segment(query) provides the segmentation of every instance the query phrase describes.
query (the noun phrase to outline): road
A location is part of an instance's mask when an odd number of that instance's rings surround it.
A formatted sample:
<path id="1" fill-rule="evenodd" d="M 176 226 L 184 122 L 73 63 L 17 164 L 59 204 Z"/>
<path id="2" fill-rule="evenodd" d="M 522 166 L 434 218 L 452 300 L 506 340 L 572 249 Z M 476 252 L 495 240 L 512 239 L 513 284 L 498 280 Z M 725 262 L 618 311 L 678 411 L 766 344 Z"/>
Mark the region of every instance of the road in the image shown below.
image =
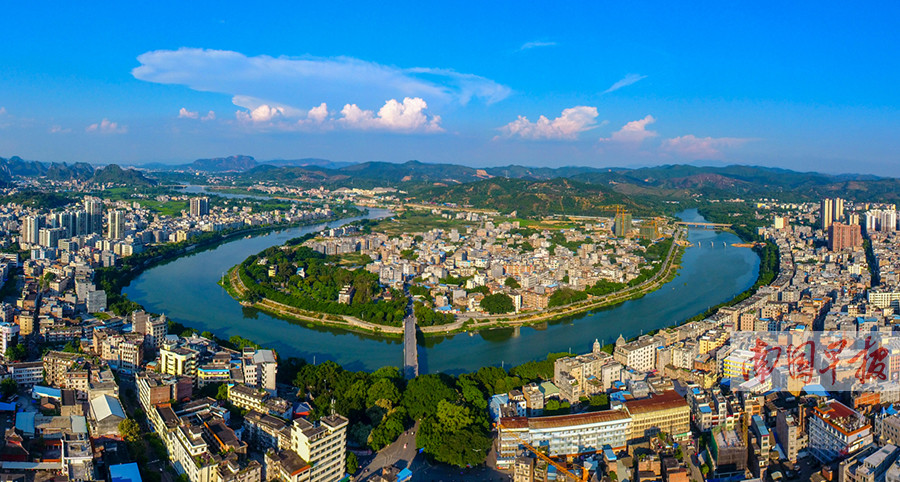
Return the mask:
<path id="1" fill-rule="evenodd" d="M 409 468 L 413 475 L 412 480 L 436 482 L 443 481 L 483 481 L 506 482 L 511 479 L 511 475 L 497 470 L 488 465 L 464 469 L 456 468 L 441 464 L 430 464 L 423 454 L 418 453 L 415 442 L 415 434 L 418 428 L 418 422 L 413 428 L 403 433 L 395 442 L 381 450 L 370 460 L 362 464 L 359 474 L 355 480 L 360 481 L 365 481 L 369 480 L 384 467 L 391 466 L 397 464 Z M 490 454 L 488 460 L 496 460 Z"/>
<path id="2" fill-rule="evenodd" d="M 412 379 L 419 375 L 419 368 L 417 352 L 416 327 L 416 319 L 414 314 L 409 314 L 404 320 L 404 337 L 403 341 L 404 361 L 403 369 L 406 379 Z"/>
<path id="3" fill-rule="evenodd" d="M 361 463 L 361 471 L 357 480 L 367 480 L 373 475 L 385 467 L 391 466 L 399 463 L 405 467 L 411 463 L 418 456 L 414 435 L 418 428 L 418 422 L 413 428 L 403 433 L 395 442 L 376 453 L 374 457 L 363 465 Z"/>
<path id="4" fill-rule="evenodd" d="M 699 460 L 693 447 L 686 446 L 682 445 L 683 455 L 685 461 L 691 473 L 691 480 L 700 481 L 705 480 L 699 467 Z"/>

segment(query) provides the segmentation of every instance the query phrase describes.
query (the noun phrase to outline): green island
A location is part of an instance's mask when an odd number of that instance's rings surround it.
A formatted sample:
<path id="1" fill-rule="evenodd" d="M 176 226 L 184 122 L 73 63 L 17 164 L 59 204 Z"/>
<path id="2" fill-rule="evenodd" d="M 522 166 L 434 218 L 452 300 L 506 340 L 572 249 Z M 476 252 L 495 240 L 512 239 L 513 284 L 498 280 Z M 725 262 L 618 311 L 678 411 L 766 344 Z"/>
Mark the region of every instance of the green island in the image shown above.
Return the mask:
<path id="1" fill-rule="evenodd" d="M 411 311 L 425 336 L 534 324 L 567 317 L 642 297 L 674 278 L 682 252 L 683 229 L 671 225 L 663 235 L 648 220 L 632 232 L 622 228 L 616 237 L 611 219 L 542 219 L 525 221 L 486 214 L 460 214 L 437 209 L 430 211 L 408 209 L 389 219 L 360 221 L 338 234 L 309 235 L 257 253 L 231 269 L 221 283 L 230 295 L 242 303 L 296 322 L 318 324 L 392 337 L 402 336 L 402 319 Z"/>
<path id="2" fill-rule="evenodd" d="M 236 228 L 212 232 L 204 232 L 183 241 L 154 245 L 143 251 L 124 258 L 115 266 L 98 268 L 94 277 L 98 288 L 107 291 L 108 309 L 119 315 L 125 315 L 135 310 L 141 309 L 140 305 L 130 300 L 121 292 L 130 282 L 144 271 L 157 265 L 172 261 L 183 256 L 214 248 L 236 237 L 250 235 L 256 235 L 305 225 L 321 223 L 362 214 L 360 210 L 351 206 L 342 209 L 341 214 L 336 214 L 330 217 L 291 223 L 284 223 Z"/>

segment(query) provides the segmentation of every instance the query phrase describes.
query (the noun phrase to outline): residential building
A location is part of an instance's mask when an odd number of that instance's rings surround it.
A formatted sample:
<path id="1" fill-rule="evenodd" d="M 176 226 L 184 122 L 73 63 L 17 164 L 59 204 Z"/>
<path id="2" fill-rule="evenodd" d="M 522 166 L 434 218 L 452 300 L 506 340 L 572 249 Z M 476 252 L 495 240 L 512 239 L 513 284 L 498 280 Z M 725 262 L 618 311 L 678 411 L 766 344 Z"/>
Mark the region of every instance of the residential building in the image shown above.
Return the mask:
<path id="1" fill-rule="evenodd" d="M 561 456 L 601 452 L 605 445 L 617 449 L 625 448 L 627 441 L 627 437 L 631 430 L 632 418 L 624 410 L 608 410 L 604 411 L 567 415 L 544 417 L 515 417 L 501 418 L 499 432 L 498 467 L 507 468 L 511 467 L 519 451 L 520 445 L 525 442 L 535 447 L 546 448 L 549 456 Z"/>
<path id="2" fill-rule="evenodd" d="M 272 350 L 256 350 L 251 348 L 246 348 L 243 353 L 242 362 L 244 381 L 246 385 L 260 388 L 272 393 L 276 390 L 277 362 L 275 354 Z"/>
<path id="3" fill-rule="evenodd" d="M 194 197 L 190 199 L 190 217 L 200 217 L 209 215 L 209 199 L 206 197 Z"/>
<path id="4" fill-rule="evenodd" d="M 5 354 L 9 348 L 18 344 L 18 341 L 20 329 L 19 325 L 9 322 L 0 322 L 0 347 L 1 353 Z"/>
<path id="5" fill-rule="evenodd" d="M 889 444 L 880 447 L 870 444 L 851 457 L 841 461 L 838 467 L 839 480 L 843 482 L 884 482 L 886 473 L 895 462 L 900 454 L 900 450 L 895 445 Z"/>
<path id="6" fill-rule="evenodd" d="M 685 399 L 675 391 L 668 391 L 664 393 L 640 400 L 633 400 L 624 402 L 624 409 L 631 418 L 631 424 L 628 436 L 629 441 L 645 440 L 661 431 L 668 433 L 677 440 L 690 436 L 690 407 Z"/>
<path id="7" fill-rule="evenodd" d="M 302 418 L 294 419 L 291 435 L 291 449 L 303 460 L 312 466 L 309 481 L 314 482 L 328 482 L 340 480 L 344 474 L 346 459 L 346 440 L 349 421 L 345 417 L 338 415 L 327 415 L 314 424 Z"/>
<path id="8" fill-rule="evenodd" d="M 170 345 L 162 345 L 159 353 L 158 368 L 161 373 L 179 376 L 185 376 L 195 380 L 197 373 L 197 366 L 199 358 L 199 352 L 185 347 Z"/>
<path id="9" fill-rule="evenodd" d="M 715 473 L 719 476 L 723 476 L 736 473 L 742 473 L 747 469 L 748 449 L 738 433 L 734 430 L 715 430 L 711 438 L 709 447 L 712 460 L 715 465 Z"/>
<path id="10" fill-rule="evenodd" d="M 840 251 L 846 248 L 853 248 L 862 246 L 862 242 L 861 229 L 859 225 L 848 225 L 837 222 L 828 227 L 828 242 L 830 251 Z"/>
<path id="11" fill-rule="evenodd" d="M 839 402 L 834 400 L 829 400 L 812 409 L 808 420 L 809 428 L 809 452 L 822 463 L 829 463 L 841 457 L 855 453 L 872 442 L 873 438 L 872 428 L 862 415 Z"/>

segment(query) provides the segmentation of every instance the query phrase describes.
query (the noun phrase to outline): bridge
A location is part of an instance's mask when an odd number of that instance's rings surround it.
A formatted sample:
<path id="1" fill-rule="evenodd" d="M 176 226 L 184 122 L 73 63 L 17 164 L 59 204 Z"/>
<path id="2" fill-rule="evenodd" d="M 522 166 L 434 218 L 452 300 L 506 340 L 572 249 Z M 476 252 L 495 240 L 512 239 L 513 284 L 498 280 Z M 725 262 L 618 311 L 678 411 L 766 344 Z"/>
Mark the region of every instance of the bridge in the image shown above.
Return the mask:
<path id="1" fill-rule="evenodd" d="M 706 229 L 717 229 L 728 228 L 732 227 L 732 224 L 715 223 L 697 222 L 676 222 L 675 225 Z"/>
<path id="2" fill-rule="evenodd" d="M 403 345 L 404 358 L 403 371 L 405 378 L 412 379 L 419 375 L 419 369 L 417 351 L 416 328 L 417 323 L 414 314 L 409 314 L 403 321 L 404 328 Z"/>

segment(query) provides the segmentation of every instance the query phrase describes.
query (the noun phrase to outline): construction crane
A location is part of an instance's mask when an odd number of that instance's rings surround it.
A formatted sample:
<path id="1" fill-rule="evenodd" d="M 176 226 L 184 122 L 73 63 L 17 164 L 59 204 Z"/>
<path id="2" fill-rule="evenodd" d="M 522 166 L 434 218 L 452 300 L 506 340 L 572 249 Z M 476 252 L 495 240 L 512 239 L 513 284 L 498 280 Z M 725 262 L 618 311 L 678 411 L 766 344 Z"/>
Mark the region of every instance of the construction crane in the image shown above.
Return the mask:
<path id="1" fill-rule="evenodd" d="M 537 449 L 520 437 L 514 432 L 506 432 L 513 436 L 520 444 L 533 453 L 542 460 L 552 465 L 560 472 L 570 479 L 577 482 L 586 482 L 588 479 L 589 472 L 586 468 L 582 467 L 582 475 L 581 477 L 569 470 L 564 466 L 555 461 L 550 457 Z M 498 433 L 505 428 L 498 422 L 496 426 Z"/>
<path id="2" fill-rule="evenodd" d="M 620 204 L 608 205 L 598 206 L 598 209 L 615 212 L 615 222 L 616 226 L 622 226 L 615 229 L 621 233 L 616 233 L 617 236 L 625 237 L 628 230 L 630 230 L 630 223 L 625 223 L 627 212 L 624 205 Z"/>

